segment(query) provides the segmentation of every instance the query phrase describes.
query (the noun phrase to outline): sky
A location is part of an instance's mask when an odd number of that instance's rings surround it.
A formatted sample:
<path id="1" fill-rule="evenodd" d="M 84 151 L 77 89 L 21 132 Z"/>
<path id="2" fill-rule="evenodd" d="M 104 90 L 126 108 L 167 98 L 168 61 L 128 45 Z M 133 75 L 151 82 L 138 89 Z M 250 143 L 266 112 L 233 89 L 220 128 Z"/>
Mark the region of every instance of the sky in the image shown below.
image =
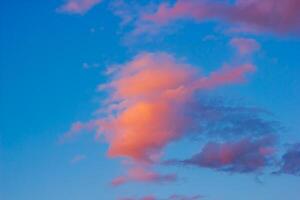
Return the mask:
<path id="1" fill-rule="evenodd" d="M 231 200 L 297 200 L 300 195 L 300 108 L 300 63 L 299 59 L 300 45 L 300 0 L 294 0 L 131 0 L 63 0 L 41 1 L 2 0 L 1 4 L 0 31 L 0 200 Z"/>

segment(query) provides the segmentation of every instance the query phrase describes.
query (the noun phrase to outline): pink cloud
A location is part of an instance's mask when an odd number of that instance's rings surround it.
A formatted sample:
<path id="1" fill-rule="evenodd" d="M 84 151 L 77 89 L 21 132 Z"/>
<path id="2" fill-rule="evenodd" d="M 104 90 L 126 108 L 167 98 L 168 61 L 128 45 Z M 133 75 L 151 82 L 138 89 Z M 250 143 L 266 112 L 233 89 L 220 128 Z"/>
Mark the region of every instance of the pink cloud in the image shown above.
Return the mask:
<path id="1" fill-rule="evenodd" d="M 123 198 L 118 198 L 118 200 L 137 200 L 135 198 L 127 197 L 121 197 Z"/>
<path id="2" fill-rule="evenodd" d="M 143 161 L 152 162 L 154 157 L 167 145 L 171 142 L 179 139 L 189 132 L 193 124 L 193 117 L 185 114 L 186 109 L 190 100 L 192 100 L 194 94 L 198 91 L 211 89 L 225 85 L 243 83 L 246 74 L 254 72 L 255 69 L 253 65 L 249 64 L 238 66 L 225 66 L 207 76 L 200 73 L 199 68 L 177 60 L 171 55 L 164 53 L 142 53 L 126 64 L 121 66 L 119 71 L 111 82 L 100 87 L 112 92 L 106 108 L 113 114 L 104 119 L 99 119 L 97 123 L 99 130 L 106 138 L 109 144 L 108 155 L 112 157 L 127 157 L 139 161 Z"/>
<path id="3" fill-rule="evenodd" d="M 146 197 L 141 198 L 141 200 L 157 200 L 154 196 L 150 195 L 148 196 L 144 196 Z"/>
<path id="4" fill-rule="evenodd" d="M 120 198 L 117 200 L 159 200 L 157 198 L 152 195 L 148 195 L 150 196 L 147 196 L 139 198 L 134 198 L 128 197 Z"/>
<path id="5" fill-rule="evenodd" d="M 198 0 L 178 0 L 172 5 L 163 2 L 158 8 L 155 13 L 144 13 L 141 20 L 145 22 L 152 22 L 161 26 L 179 19 L 190 19 L 198 21 L 211 20 L 223 21 L 248 27 L 249 30 L 271 31 L 279 33 L 284 33 L 299 32 L 300 28 L 300 2 L 297 0 L 263 0 L 265 1 L 257 0 L 236 0 L 232 3 L 216 1 Z"/>
<path id="6" fill-rule="evenodd" d="M 244 55 L 251 54 L 260 49 L 260 47 L 259 43 L 256 42 L 256 40 L 247 38 L 232 38 L 230 42 L 231 45 L 236 48 L 239 53 L 239 54 Z"/>
<path id="7" fill-rule="evenodd" d="M 220 135 L 224 136 L 237 135 L 249 135 L 249 131 L 253 135 L 261 135 L 272 132 L 274 128 L 272 124 L 259 117 L 256 110 L 242 107 L 228 107 L 214 103 L 207 102 L 203 99 L 199 99 L 199 93 L 225 86 L 245 83 L 247 75 L 255 72 L 255 67 L 251 64 L 232 65 L 226 64 L 206 75 L 200 67 L 189 64 L 182 60 L 176 59 L 173 55 L 161 52 L 155 53 L 144 52 L 137 55 L 129 62 L 119 65 L 115 65 L 111 71 L 109 81 L 105 84 L 99 86 L 99 91 L 107 93 L 107 98 L 102 103 L 95 118 L 85 123 L 79 122 L 74 123 L 69 131 L 63 136 L 63 140 L 71 138 L 83 131 L 92 131 L 96 133 L 96 139 L 104 139 L 108 144 L 107 155 L 112 158 L 117 157 L 125 158 L 129 164 L 134 164 L 125 175 L 117 177 L 112 181 L 112 185 L 120 185 L 130 182 L 154 182 L 159 183 L 176 181 L 176 174 L 159 174 L 149 169 L 155 164 L 160 162 L 165 147 L 174 142 L 193 134 Z M 267 154 L 270 149 L 264 148 L 260 151 Z"/>
<path id="8" fill-rule="evenodd" d="M 163 2 L 165 3 L 160 4 L 156 12 L 152 14 L 144 13 L 146 14 L 142 15 L 142 19 L 151 21 L 160 24 L 166 24 L 172 21 L 177 20 L 183 18 L 194 18 L 199 20 L 203 20 L 207 16 L 209 15 L 209 8 L 208 4 L 204 4 L 203 1 L 195 1 L 187 0 L 189 1 L 178 0 L 173 6 L 169 5 L 170 4 Z"/>
<path id="9" fill-rule="evenodd" d="M 79 121 L 73 123 L 71 126 L 70 130 L 63 134 L 62 137 L 59 138 L 59 143 L 64 143 L 70 139 L 75 137 L 85 131 L 90 132 L 94 130 L 95 128 L 95 121 L 92 120 L 92 121 L 84 123 Z"/>
<path id="10" fill-rule="evenodd" d="M 182 163 L 187 164 L 195 165 L 196 166 L 209 168 L 217 170 L 226 171 L 236 173 L 244 173 L 255 172 L 260 170 L 269 165 L 269 159 L 274 155 L 275 151 L 274 147 L 275 139 L 273 136 L 267 136 L 257 140 L 245 139 L 236 142 L 218 143 L 209 143 L 205 145 L 201 152 L 195 155 L 190 159 L 182 161 Z"/>
<path id="11" fill-rule="evenodd" d="M 60 12 L 75 14 L 84 14 L 98 4 L 102 2 L 102 0 L 67 0 L 65 4 L 64 4 L 60 7 L 57 10 Z"/>
<path id="12" fill-rule="evenodd" d="M 129 197 L 121 198 L 118 200 L 157 200 L 161 199 L 170 200 L 199 200 L 203 198 L 203 196 L 201 195 L 195 195 L 191 196 L 185 195 L 180 195 L 174 194 L 166 198 L 158 198 L 153 195 L 150 195 L 138 198 L 131 198 Z"/>
<path id="13" fill-rule="evenodd" d="M 135 167 L 130 169 L 129 169 L 126 175 L 124 176 L 120 176 L 112 180 L 111 184 L 114 186 L 117 186 L 125 184 L 129 182 L 146 182 L 161 183 L 172 182 L 176 181 L 177 177 L 175 174 L 167 174 L 165 175 L 159 174 L 143 167 Z"/>

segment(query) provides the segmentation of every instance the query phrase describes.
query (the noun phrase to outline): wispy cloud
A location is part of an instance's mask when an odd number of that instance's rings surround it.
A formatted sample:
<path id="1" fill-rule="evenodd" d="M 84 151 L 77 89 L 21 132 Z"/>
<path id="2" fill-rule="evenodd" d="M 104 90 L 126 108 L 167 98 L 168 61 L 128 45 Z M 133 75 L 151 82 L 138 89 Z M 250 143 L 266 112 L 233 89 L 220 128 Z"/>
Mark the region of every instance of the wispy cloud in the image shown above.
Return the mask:
<path id="1" fill-rule="evenodd" d="M 200 195 L 182 195 L 174 194 L 170 196 L 165 198 L 159 198 L 153 195 L 150 195 L 138 198 L 126 197 L 120 198 L 117 200 L 199 200 L 204 198 L 204 196 Z"/>
<path id="2" fill-rule="evenodd" d="M 136 6 L 138 5 L 137 2 L 130 2 L 123 0 L 114 0 L 116 1 L 111 1 L 110 8 L 113 14 L 119 17 L 121 21 L 121 26 L 123 26 L 127 25 L 136 19 L 137 15 L 137 9 L 140 9 Z"/>
<path id="3" fill-rule="evenodd" d="M 299 15 L 300 3 L 298 0 L 287 0 L 283 1 L 279 0 L 267 0 L 263 1 L 257 0 L 236 0 L 231 3 L 227 2 L 200 0 L 178 0 L 172 5 L 164 2 L 158 6 L 158 9 L 153 13 L 144 13 L 141 18 L 142 23 L 138 24 L 143 26 L 152 22 L 157 25 L 162 26 L 179 19 L 191 19 L 199 22 L 211 20 L 228 22 L 234 25 L 239 25 L 246 28 L 244 29 L 259 31 L 271 31 L 282 34 L 283 33 L 290 33 L 295 32 L 299 33 L 300 29 L 300 13 Z"/>
<path id="4" fill-rule="evenodd" d="M 89 122 L 82 122 L 78 121 L 73 123 L 70 128 L 70 130 L 69 130 L 60 137 L 58 142 L 61 143 L 65 143 L 65 142 L 86 131 L 87 132 L 92 132 L 94 130 L 95 126 L 95 122 L 93 120 Z"/>
<path id="5" fill-rule="evenodd" d="M 197 99 L 193 105 L 194 117 L 198 119 L 200 125 L 199 125 L 198 129 L 209 138 L 230 139 L 237 139 L 243 137 L 252 137 L 254 138 L 266 135 L 279 133 L 277 132 L 282 129 L 280 123 L 273 119 L 273 116 L 266 110 L 255 107 L 246 106 L 232 101 L 227 101 L 223 98 L 209 97 L 209 98 L 201 96 L 201 99 Z"/>
<path id="6" fill-rule="evenodd" d="M 60 12 L 72 14 L 84 14 L 98 4 L 102 2 L 102 0 L 67 0 L 63 5 L 58 8 L 57 9 L 58 12 Z"/>
<path id="7" fill-rule="evenodd" d="M 117 177 L 118 178 L 113 179 L 111 183 L 113 186 L 117 186 L 125 184 L 129 182 L 145 182 L 160 183 L 173 182 L 177 180 L 177 178 L 176 174 L 165 174 L 163 175 L 155 172 L 144 167 L 134 167 L 130 169 L 129 169 L 126 175 Z"/>
<path id="8" fill-rule="evenodd" d="M 300 176 L 300 143 L 297 143 L 290 147 L 287 152 L 284 153 L 281 160 L 281 169 L 278 171 L 274 173 L 276 174 L 287 174 Z"/>
<path id="9" fill-rule="evenodd" d="M 76 155 L 75 155 L 70 162 L 72 163 L 70 164 L 75 164 L 82 161 L 82 160 L 86 159 L 86 155 L 80 154 Z"/>
<path id="10" fill-rule="evenodd" d="M 275 136 L 265 136 L 262 138 L 254 140 L 247 138 L 239 141 L 219 143 L 211 142 L 207 144 L 203 147 L 202 151 L 196 154 L 189 159 L 181 161 L 170 161 L 170 163 L 175 163 L 187 165 L 193 165 L 199 167 L 208 168 L 220 171 L 226 171 L 232 173 L 243 173 L 258 172 L 262 170 L 266 167 L 270 165 L 274 155 L 275 151 Z"/>
<path id="11" fill-rule="evenodd" d="M 174 194 L 170 196 L 167 200 L 199 200 L 204 198 L 204 196 L 200 195 L 192 195 L 190 196 L 186 195 L 182 195 Z"/>
<path id="12" fill-rule="evenodd" d="M 244 55 L 248 55 L 253 53 L 257 51 L 261 48 L 259 43 L 256 40 L 248 38 L 232 38 L 230 42 L 231 45 L 236 48 L 239 54 Z"/>

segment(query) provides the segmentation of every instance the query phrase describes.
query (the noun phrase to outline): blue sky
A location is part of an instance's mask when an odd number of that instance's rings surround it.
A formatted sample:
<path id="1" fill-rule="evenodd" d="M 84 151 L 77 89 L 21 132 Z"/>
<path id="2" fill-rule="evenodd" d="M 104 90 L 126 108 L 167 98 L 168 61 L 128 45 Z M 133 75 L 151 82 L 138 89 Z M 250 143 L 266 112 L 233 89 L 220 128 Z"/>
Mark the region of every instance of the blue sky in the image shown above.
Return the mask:
<path id="1" fill-rule="evenodd" d="M 281 128 L 276 131 L 277 143 L 275 157 L 280 161 L 281 157 L 294 144 L 299 143 L 300 137 L 299 104 L 300 100 L 299 59 L 300 46 L 299 33 L 278 33 L 274 31 L 262 31 L 258 33 L 229 31 L 232 22 L 212 21 L 197 21 L 197 19 L 180 19 L 167 25 L 155 24 L 151 28 L 155 33 L 132 34 L 135 28 L 145 21 L 139 18 L 141 12 L 155 12 L 161 1 L 136 3 L 125 1 L 131 5 L 137 4 L 137 10 L 131 8 L 126 16 L 132 16 L 133 20 L 122 26 L 120 16 L 116 15 L 117 6 L 113 6 L 113 1 L 98 2 L 89 9 L 79 14 L 73 11 L 57 11 L 65 2 L 60 0 L 50 1 L 28 1 L 13 0 L 1 2 L 0 59 L 0 104 L 1 108 L 0 139 L 0 196 L 5 200 L 63 200 L 68 199 L 111 200 L 125 198 L 141 198 L 150 194 L 159 199 L 166 199 L 175 194 L 188 196 L 201 195 L 210 200 L 295 200 L 299 195 L 299 171 L 294 174 L 285 172 L 278 175 L 271 174 L 278 166 L 272 166 L 264 170 L 254 171 L 250 173 L 227 172 L 220 168 L 214 168 L 194 166 L 166 166 L 153 162 L 145 165 L 159 173 L 175 173 L 178 178 L 173 182 L 154 183 L 133 178 L 127 183 L 116 187 L 109 184 L 113 179 L 126 173 L 126 162 L 132 162 L 136 165 L 140 165 L 138 160 L 121 154 L 116 157 L 108 156 L 108 149 L 116 143 L 105 138 L 95 139 L 94 132 L 85 130 L 62 144 L 59 141 L 75 121 L 86 122 L 104 117 L 96 115 L 94 111 L 106 107 L 101 103 L 108 95 L 97 91 L 97 86 L 115 79 L 104 74 L 108 67 L 117 65 L 121 68 L 126 68 L 129 62 L 135 60 L 137 55 L 150 52 L 151 57 L 159 56 L 159 52 L 166 52 L 176 58 L 176 62 L 184 62 L 201 71 L 206 75 L 216 70 L 225 63 L 229 65 L 248 63 L 255 65 L 256 71 L 242 84 L 235 84 L 208 91 L 209 95 L 240 102 L 245 106 L 255 106 L 272 112 L 272 118 L 280 123 Z M 188 159 L 204 147 L 206 142 L 214 140 L 214 136 L 199 140 L 186 137 L 170 141 L 158 150 L 165 155 L 161 160 L 176 159 Z M 261 47 L 246 57 L 240 56 L 230 42 L 233 38 L 244 38 L 253 40 Z M 233 139 L 223 138 L 222 143 Z M 300 23 L 294 23 L 297 29 Z"/>

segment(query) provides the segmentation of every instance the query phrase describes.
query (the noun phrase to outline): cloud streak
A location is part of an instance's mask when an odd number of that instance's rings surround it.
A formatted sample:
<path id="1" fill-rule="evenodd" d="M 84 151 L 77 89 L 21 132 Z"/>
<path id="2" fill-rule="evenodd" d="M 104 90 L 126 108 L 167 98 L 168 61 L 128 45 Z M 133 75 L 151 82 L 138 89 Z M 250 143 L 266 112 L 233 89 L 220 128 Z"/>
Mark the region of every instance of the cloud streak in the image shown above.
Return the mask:
<path id="1" fill-rule="evenodd" d="M 201 97 L 201 99 L 197 99 L 194 103 L 193 107 L 194 113 L 194 117 L 198 119 L 199 122 L 201 122 L 197 129 L 210 138 L 229 139 L 231 138 L 236 139 L 247 136 L 248 137 L 258 137 L 266 135 L 275 134 L 281 129 L 280 123 L 272 119 L 272 115 L 265 110 L 259 108 L 253 107 L 249 107 L 237 104 L 231 101 L 226 102 L 224 99 L 217 98 L 213 98 Z"/>
<path id="2" fill-rule="evenodd" d="M 202 197 L 204 196 L 200 195 L 187 196 L 183 195 L 174 194 L 170 196 L 167 200 L 199 200 L 204 198 Z"/>
<path id="3" fill-rule="evenodd" d="M 129 197 L 121 198 L 118 200 L 198 200 L 203 199 L 203 196 L 201 195 L 192 195 L 190 196 L 186 195 L 182 195 L 174 194 L 166 198 L 158 198 L 153 195 L 150 195 L 138 198 L 131 198 Z"/>
<path id="4" fill-rule="evenodd" d="M 98 4 L 102 2 L 102 0 L 67 0 L 65 4 L 64 4 L 56 10 L 59 12 L 73 14 L 84 14 Z"/>
<path id="5" fill-rule="evenodd" d="M 275 153 L 274 143 L 275 145 L 275 138 L 272 136 L 266 136 L 255 140 L 247 138 L 239 141 L 219 143 L 211 142 L 205 145 L 201 151 L 190 158 L 182 161 L 171 161 L 171 163 L 181 163 L 181 164 L 213 169 L 219 171 L 224 171 L 232 173 L 245 173 L 258 172 L 266 167 L 270 165 L 270 161 Z"/>
<path id="6" fill-rule="evenodd" d="M 112 180 L 111 184 L 114 186 L 118 186 L 131 182 L 141 182 L 158 183 L 162 183 L 173 182 L 177 180 L 177 178 L 176 174 L 166 174 L 164 175 L 157 173 L 145 168 L 146 167 L 134 167 L 130 169 L 129 169 L 126 175 L 124 176 L 120 176 Z"/>
<path id="7" fill-rule="evenodd" d="M 300 2 L 297 0 L 287 0 L 283 1 L 279 0 L 267 0 L 263 1 L 257 0 L 236 0 L 232 3 L 227 2 L 200 0 L 178 0 L 172 5 L 165 3 L 160 4 L 155 13 L 144 13 L 141 18 L 142 23 L 139 25 L 144 25 L 150 22 L 162 26 L 174 21 L 181 19 L 191 19 L 199 22 L 208 21 L 223 21 L 235 25 L 239 25 L 249 30 L 258 31 L 270 31 L 282 34 L 283 33 L 299 33 L 300 29 L 300 15 L 299 11 L 300 7 Z"/>
<path id="8" fill-rule="evenodd" d="M 250 55 L 255 52 L 259 50 L 261 48 L 259 44 L 255 41 L 257 40 L 246 38 L 234 38 L 230 40 L 230 45 L 231 45 L 236 48 L 239 54 L 242 55 Z"/>
<path id="9" fill-rule="evenodd" d="M 70 164 L 76 164 L 84 160 L 85 158 L 86 160 L 86 155 L 80 154 L 76 155 L 75 155 L 70 162 L 72 163 Z"/>

